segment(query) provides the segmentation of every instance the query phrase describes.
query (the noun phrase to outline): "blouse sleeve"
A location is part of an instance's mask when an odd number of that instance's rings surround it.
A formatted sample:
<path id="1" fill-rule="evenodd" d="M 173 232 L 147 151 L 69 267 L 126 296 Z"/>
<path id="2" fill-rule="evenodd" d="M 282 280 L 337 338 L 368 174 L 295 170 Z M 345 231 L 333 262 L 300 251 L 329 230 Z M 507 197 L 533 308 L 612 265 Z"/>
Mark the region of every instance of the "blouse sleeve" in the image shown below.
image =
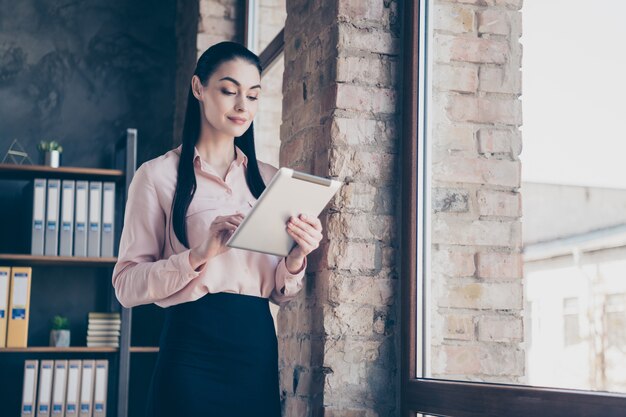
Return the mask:
<path id="1" fill-rule="evenodd" d="M 159 203 L 155 187 L 151 178 L 150 167 L 144 163 L 136 172 L 129 189 L 124 218 L 124 224 L 120 241 L 118 259 L 113 271 L 112 281 L 118 301 L 126 308 L 160 301 L 184 288 L 189 282 L 201 274 L 207 264 L 202 265 L 199 270 L 193 270 L 189 258 L 190 250 L 175 254 L 166 259 L 160 259 L 165 237 L 166 216 Z"/>
<path id="2" fill-rule="evenodd" d="M 299 293 L 303 286 L 303 280 L 307 264 L 307 259 L 305 256 L 301 269 L 294 274 L 289 272 L 286 266 L 286 259 L 284 256 L 277 266 L 275 273 L 275 287 L 270 296 L 270 300 L 276 304 L 282 306 L 292 299 Z"/>

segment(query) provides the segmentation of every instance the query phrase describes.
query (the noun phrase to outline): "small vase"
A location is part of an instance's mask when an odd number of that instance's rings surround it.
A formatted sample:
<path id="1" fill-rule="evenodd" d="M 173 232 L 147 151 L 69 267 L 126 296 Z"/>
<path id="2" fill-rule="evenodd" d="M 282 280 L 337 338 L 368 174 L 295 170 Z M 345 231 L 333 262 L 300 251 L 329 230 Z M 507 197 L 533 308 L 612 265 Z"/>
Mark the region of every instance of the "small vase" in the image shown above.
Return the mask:
<path id="1" fill-rule="evenodd" d="M 44 154 L 44 165 L 56 168 L 60 166 L 61 162 L 61 154 L 62 153 L 57 150 L 54 150 L 50 151 L 45 151 Z"/>
<path id="2" fill-rule="evenodd" d="M 59 347 L 70 347 L 70 330 L 51 330 L 50 335 L 50 346 Z"/>

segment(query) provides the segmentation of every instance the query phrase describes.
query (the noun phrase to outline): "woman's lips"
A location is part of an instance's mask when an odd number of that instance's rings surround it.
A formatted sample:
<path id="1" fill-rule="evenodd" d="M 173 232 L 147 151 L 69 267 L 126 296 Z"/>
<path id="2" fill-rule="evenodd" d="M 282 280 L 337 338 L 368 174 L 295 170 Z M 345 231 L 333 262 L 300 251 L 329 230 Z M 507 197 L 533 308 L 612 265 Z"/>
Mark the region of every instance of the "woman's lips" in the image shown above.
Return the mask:
<path id="1" fill-rule="evenodd" d="M 242 119 L 236 119 L 228 117 L 228 119 L 232 121 L 232 122 L 237 124 L 242 125 L 246 123 L 246 121 Z"/>

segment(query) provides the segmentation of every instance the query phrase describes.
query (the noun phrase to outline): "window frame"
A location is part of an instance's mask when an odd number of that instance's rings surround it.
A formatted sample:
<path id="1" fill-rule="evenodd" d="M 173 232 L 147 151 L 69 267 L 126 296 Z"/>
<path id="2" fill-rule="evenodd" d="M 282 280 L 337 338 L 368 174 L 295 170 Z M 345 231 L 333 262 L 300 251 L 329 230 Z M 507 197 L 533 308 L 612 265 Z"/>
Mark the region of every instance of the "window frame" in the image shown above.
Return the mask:
<path id="1" fill-rule="evenodd" d="M 418 413 L 430 415 L 454 417 L 485 417 L 568 416 L 603 417 L 623 414 L 626 409 L 626 395 L 615 393 L 518 385 L 455 381 L 422 377 L 428 364 L 428 355 L 427 312 L 424 296 L 427 283 L 424 277 L 428 260 L 424 255 L 424 229 L 428 228 L 423 211 L 429 208 L 427 183 L 428 167 L 423 150 L 423 139 L 420 135 L 427 112 L 424 87 L 428 85 L 428 72 L 425 68 L 428 46 L 425 40 L 428 27 L 426 19 L 429 0 L 407 0 L 402 2 L 403 14 L 403 50 L 402 127 L 401 150 L 402 159 L 401 230 L 401 275 L 401 352 L 400 363 L 401 371 L 400 404 L 402 417 L 414 417 Z"/>
<path id="2" fill-rule="evenodd" d="M 243 19 L 243 37 L 245 45 L 248 49 L 252 50 L 252 43 L 256 40 L 253 34 L 258 33 L 257 28 L 257 23 L 256 19 L 258 16 L 258 0 L 245 0 Z M 277 62 L 284 50 L 284 26 L 267 46 L 258 54 L 263 71 L 265 73 Z"/>

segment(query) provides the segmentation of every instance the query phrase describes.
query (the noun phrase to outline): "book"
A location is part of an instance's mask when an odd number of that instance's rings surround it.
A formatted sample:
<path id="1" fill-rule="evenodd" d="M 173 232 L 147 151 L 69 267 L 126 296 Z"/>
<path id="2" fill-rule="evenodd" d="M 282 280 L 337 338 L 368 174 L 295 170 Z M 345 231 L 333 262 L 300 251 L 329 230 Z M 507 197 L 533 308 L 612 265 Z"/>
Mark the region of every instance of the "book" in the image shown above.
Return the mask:
<path id="1" fill-rule="evenodd" d="M 120 313 L 116 312 L 89 312 L 88 314 L 88 318 L 100 319 L 107 318 L 121 318 Z"/>

